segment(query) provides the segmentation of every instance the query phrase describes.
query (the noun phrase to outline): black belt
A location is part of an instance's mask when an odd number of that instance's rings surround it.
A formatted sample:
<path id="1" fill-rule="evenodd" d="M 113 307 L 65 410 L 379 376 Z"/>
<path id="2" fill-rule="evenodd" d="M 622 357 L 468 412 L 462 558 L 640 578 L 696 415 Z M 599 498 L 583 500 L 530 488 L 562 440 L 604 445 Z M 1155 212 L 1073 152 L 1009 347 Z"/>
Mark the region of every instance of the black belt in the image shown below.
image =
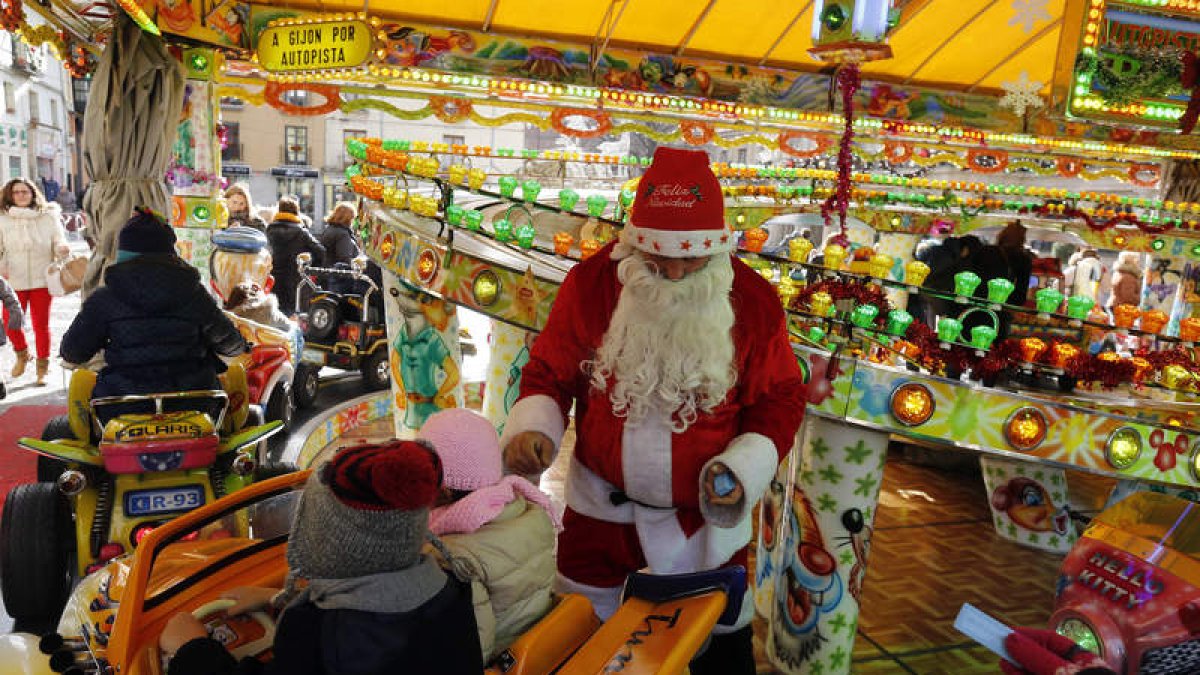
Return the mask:
<path id="1" fill-rule="evenodd" d="M 620 506 L 626 503 L 632 503 L 647 508 L 663 510 L 673 509 L 673 506 L 658 506 L 645 503 L 629 497 L 625 492 L 619 490 L 610 492 L 609 497 L 611 503 L 615 506 Z"/>

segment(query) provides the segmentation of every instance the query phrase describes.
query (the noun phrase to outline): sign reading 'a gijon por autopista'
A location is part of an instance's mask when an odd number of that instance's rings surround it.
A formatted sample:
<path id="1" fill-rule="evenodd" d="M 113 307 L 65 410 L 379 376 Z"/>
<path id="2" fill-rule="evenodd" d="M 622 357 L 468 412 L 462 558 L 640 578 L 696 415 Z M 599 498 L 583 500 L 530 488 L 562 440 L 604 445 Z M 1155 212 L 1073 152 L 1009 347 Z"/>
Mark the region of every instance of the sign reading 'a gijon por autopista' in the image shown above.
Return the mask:
<path id="1" fill-rule="evenodd" d="M 294 23 L 269 27 L 260 34 L 257 45 L 258 59 L 261 66 L 270 72 L 283 72 L 354 68 L 365 62 L 369 56 L 372 43 L 372 34 L 367 22 L 357 20 L 324 22 Z"/>

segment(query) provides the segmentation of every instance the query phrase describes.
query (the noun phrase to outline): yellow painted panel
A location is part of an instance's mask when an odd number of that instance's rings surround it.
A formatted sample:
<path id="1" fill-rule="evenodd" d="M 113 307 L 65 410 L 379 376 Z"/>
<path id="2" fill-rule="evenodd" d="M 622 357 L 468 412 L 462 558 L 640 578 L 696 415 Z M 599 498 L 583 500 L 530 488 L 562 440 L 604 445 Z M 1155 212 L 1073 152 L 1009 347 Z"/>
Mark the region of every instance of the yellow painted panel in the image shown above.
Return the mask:
<path id="1" fill-rule="evenodd" d="M 1035 21 L 1027 33 L 1024 25 L 1015 21 L 1016 16 L 1010 3 L 997 3 L 976 21 L 957 33 L 948 45 L 915 76 L 917 81 L 964 83 L 968 86 L 1000 63 L 1063 13 L 1063 0 L 1053 0 L 1046 5 L 1050 19 Z M 1046 82 L 1052 78 L 1054 62 L 1052 57 L 1039 62 L 1027 61 L 1023 52 L 1017 55 L 1016 60 L 1023 64 L 1031 79 Z M 1052 32 L 1056 35 L 1061 31 L 1056 27 Z"/>
<path id="2" fill-rule="evenodd" d="M 1050 75 L 1057 52 L 1060 30 L 1056 29 L 1048 32 L 1013 59 L 999 68 L 980 83 L 977 88 L 984 89 L 1001 89 L 1003 82 L 1016 82 L 1022 73 L 1027 71 L 1030 81 L 1042 81 L 1043 87 L 1039 90 L 1044 94 L 1048 94 L 1051 86 Z"/>
<path id="3" fill-rule="evenodd" d="M 718 0 L 688 45 L 684 56 L 691 52 L 727 55 L 745 61 L 757 62 L 793 18 L 799 6 L 775 0 Z M 797 24 L 792 30 L 805 30 Z"/>
<path id="4" fill-rule="evenodd" d="M 797 64 L 810 65 L 816 67 L 818 63 L 806 51 L 812 47 L 811 31 L 812 27 L 812 3 L 806 0 L 807 7 L 802 15 L 771 53 L 768 60 L 768 64 Z M 799 4 L 797 9 L 804 6 Z"/>
<path id="5" fill-rule="evenodd" d="M 933 0 L 930 5 L 919 11 L 911 22 L 898 26 L 888 39 L 895 56 L 891 59 L 864 64 L 864 73 L 881 73 L 902 79 L 918 67 L 943 41 L 965 25 L 982 9 L 998 0 Z M 781 43 L 772 55 L 771 61 L 783 63 L 816 63 L 806 52 L 812 46 L 811 35 L 812 14 L 810 10 L 803 19 L 803 30 L 793 30 Z"/>
<path id="6" fill-rule="evenodd" d="M 546 34 L 572 36 L 585 43 L 591 43 L 595 36 L 609 5 L 608 1 L 586 0 L 499 0 L 492 26 L 493 30 L 518 34 Z"/>
<path id="7" fill-rule="evenodd" d="M 615 42 L 649 45 L 665 45 L 663 52 L 672 53 L 707 5 L 706 1 L 677 0 L 666 2 L 659 0 L 630 0 L 623 13 L 613 37 Z"/>
<path id="8" fill-rule="evenodd" d="M 476 23 L 475 28 L 481 27 L 490 0 L 455 0 L 451 3 L 444 0 L 382 0 L 370 2 L 368 11 L 370 15 L 382 18 L 402 17 L 433 24 L 445 23 L 462 24 Z M 361 0 L 294 0 L 286 3 L 258 2 L 254 4 L 288 7 L 318 12 L 361 12 L 364 5 Z"/>

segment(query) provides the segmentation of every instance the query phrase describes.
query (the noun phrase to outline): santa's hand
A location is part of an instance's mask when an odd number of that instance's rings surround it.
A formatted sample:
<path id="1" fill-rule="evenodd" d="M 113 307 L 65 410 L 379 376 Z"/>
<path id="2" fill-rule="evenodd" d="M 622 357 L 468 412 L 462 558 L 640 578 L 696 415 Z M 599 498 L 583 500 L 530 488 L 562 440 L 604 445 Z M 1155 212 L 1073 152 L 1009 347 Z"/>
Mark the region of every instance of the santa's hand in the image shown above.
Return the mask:
<path id="1" fill-rule="evenodd" d="M 554 444 L 549 437 L 539 431 L 525 431 L 514 436 L 504 449 L 504 465 L 510 473 L 524 475 L 537 474 L 549 467 L 553 460 L 554 454 Z"/>
<path id="2" fill-rule="evenodd" d="M 714 462 L 707 470 L 704 480 L 705 497 L 710 504 L 721 506 L 730 506 L 738 504 L 744 497 L 744 488 L 733 472 L 729 470 L 727 466 L 721 462 Z"/>
<path id="3" fill-rule="evenodd" d="M 1005 638 L 1004 645 L 1010 656 L 1021 665 L 1016 665 L 1001 659 L 1001 670 L 1008 675 L 1069 675 L 1073 674 L 1102 675 L 1116 675 L 1098 656 L 1081 648 L 1073 641 L 1052 631 L 1018 627 Z"/>
<path id="4" fill-rule="evenodd" d="M 208 637 L 207 631 L 203 623 L 197 619 L 189 612 L 179 612 L 169 620 L 160 635 L 159 642 L 160 650 L 169 655 L 173 655 L 184 645 L 194 639 Z"/>

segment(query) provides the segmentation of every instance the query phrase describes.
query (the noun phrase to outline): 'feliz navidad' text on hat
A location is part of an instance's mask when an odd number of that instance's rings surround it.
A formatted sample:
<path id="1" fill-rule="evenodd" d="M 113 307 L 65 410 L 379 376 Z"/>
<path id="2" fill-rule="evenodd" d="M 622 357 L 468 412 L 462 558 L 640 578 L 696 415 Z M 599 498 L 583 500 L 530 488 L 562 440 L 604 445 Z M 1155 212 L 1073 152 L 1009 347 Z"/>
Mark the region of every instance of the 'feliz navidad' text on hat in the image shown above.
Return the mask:
<path id="1" fill-rule="evenodd" d="M 720 185 L 711 170 L 707 154 L 702 151 L 660 147 L 655 151 L 652 163 L 639 182 L 624 240 L 642 251 L 656 255 L 680 258 L 705 256 L 732 251 L 736 241 L 724 222 L 724 204 Z"/>

